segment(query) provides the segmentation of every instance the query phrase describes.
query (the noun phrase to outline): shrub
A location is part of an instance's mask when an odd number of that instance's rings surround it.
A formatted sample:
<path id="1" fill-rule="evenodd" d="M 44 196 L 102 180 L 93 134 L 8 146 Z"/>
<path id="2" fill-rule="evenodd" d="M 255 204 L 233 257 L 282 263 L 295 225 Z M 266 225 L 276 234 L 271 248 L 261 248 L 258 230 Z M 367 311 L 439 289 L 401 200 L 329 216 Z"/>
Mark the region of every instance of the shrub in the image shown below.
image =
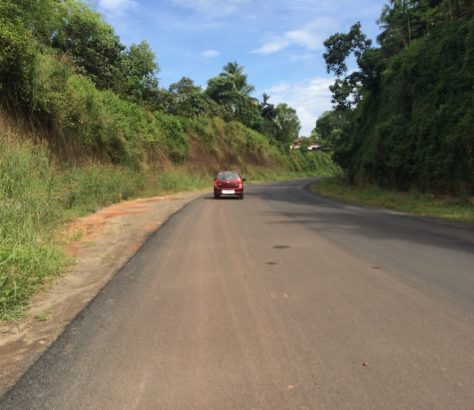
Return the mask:
<path id="1" fill-rule="evenodd" d="M 30 100 L 31 94 L 31 77 L 34 64 L 35 54 L 34 50 L 35 42 L 30 33 L 17 22 L 5 18 L 4 11 L 5 4 L 0 4 L 0 91 L 10 104 L 21 107 L 27 107 Z"/>
<path id="2" fill-rule="evenodd" d="M 44 277 L 58 272 L 64 262 L 63 255 L 52 239 L 53 232 L 61 221 L 60 205 L 54 195 L 56 180 L 55 172 L 49 161 L 45 150 L 28 143 L 18 144 L 9 136 L 0 135 L 0 301 L 0 318 L 14 308 L 25 304 L 29 295 Z"/>
<path id="3" fill-rule="evenodd" d="M 162 138 L 167 151 L 173 162 L 180 163 L 186 159 L 188 152 L 188 139 L 184 131 L 179 118 L 161 113 L 156 113 L 156 117 L 158 121 L 161 132 L 161 138 Z"/>

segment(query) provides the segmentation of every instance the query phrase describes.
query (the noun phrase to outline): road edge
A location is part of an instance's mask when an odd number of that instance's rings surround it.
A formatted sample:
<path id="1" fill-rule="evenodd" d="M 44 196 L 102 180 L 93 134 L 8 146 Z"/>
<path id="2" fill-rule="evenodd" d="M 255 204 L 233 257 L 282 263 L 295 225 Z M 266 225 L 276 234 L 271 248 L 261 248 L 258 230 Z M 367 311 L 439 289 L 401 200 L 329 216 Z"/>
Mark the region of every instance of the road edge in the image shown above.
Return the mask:
<path id="1" fill-rule="evenodd" d="M 317 179 L 307 183 L 304 187 L 305 191 L 313 196 L 336 204 L 354 207 L 367 210 L 373 210 L 376 212 L 381 212 L 392 215 L 403 216 L 414 219 L 438 224 L 467 230 L 474 230 L 474 223 L 471 223 L 463 221 L 459 221 L 447 218 L 421 215 L 387 208 L 366 205 L 323 195 L 312 191 L 310 186 L 317 184 L 322 177 L 317 177 Z"/>
<path id="2" fill-rule="evenodd" d="M 126 226 L 130 227 L 128 240 L 118 241 L 112 237 L 115 247 L 109 253 L 112 257 L 105 257 L 101 254 L 82 259 L 80 255 L 74 266 L 55 281 L 52 286 L 39 292 L 32 298 L 30 306 L 25 313 L 25 317 L 15 322 L 0 322 L 0 401 L 39 359 L 61 336 L 67 328 L 100 293 L 108 284 L 127 264 L 144 245 L 175 215 L 180 212 L 191 203 L 203 195 L 205 191 L 198 191 L 162 197 L 155 197 L 157 205 L 149 210 L 150 217 L 155 219 L 152 224 L 147 223 L 148 218 L 145 212 L 138 226 L 129 225 L 130 221 L 126 219 L 121 225 L 112 219 L 104 228 L 114 228 L 113 224 L 117 224 L 116 229 Z M 63 295 L 66 282 L 80 282 L 85 281 L 77 284 L 77 292 L 71 295 Z M 53 305 L 54 311 L 48 319 L 43 321 L 40 316 L 45 304 Z M 92 265 L 95 271 L 86 278 L 83 274 L 91 269 Z M 110 240 L 115 232 L 111 231 L 104 240 Z M 105 212 L 114 205 L 101 209 L 98 213 Z M 135 201 L 150 201 L 150 199 L 140 199 Z M 99 274 L 94 276 L 94 272 Z"/>

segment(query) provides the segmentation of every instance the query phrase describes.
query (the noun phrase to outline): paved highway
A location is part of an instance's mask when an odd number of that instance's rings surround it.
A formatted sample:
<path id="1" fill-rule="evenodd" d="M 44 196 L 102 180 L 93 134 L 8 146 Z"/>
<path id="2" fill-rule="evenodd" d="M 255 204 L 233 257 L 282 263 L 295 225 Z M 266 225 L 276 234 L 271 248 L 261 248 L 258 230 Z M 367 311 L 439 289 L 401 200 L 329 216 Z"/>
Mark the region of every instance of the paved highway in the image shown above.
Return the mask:
<path id="1" fill-rule="evenodd" d="M 194 201 L 173 217 L 147 243 L 0 402 L 0 409 L 401 409 L 474 409 L 474 228 L 356 207 L 319 198 L 303 190 L 307 180 L 247 187 L 245 200 L 213 200 L 211 194 Z"/>

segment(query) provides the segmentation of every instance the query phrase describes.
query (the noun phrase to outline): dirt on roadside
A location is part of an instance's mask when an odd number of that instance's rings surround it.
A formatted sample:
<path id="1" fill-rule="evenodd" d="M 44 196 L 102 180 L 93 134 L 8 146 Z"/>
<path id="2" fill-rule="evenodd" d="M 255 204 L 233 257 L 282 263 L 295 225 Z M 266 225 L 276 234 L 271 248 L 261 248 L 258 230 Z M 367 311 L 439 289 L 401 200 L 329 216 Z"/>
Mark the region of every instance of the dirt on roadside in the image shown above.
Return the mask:
<path id="1" fill-rule="evenodd" d="M 30 306 L 23 319 L 14 322 L 0 322 L 0 396 L 10 388 L 21 376 L 62 333 L 67 325 L 71 322 L 111 279 L 114 275 L 137 251 L 143 244 L 169 217 L 195 198 L 201 196 L 203 192 L 188 193 L 126 201 L 107 207 L 92 215 L 78 219 L 69 225 L 64 233 L 66 252 L 77 261 L 70 270 L 59 278 L 47 289 L 41 291 L 32 298 Z"/>

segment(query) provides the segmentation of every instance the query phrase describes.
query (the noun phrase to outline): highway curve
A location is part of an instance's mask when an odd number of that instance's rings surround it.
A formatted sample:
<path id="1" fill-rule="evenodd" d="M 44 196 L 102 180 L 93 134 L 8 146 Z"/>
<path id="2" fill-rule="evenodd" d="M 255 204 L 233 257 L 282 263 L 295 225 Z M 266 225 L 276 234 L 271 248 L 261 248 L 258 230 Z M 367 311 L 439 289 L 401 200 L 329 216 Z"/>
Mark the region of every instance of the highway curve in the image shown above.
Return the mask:
<path id="1" fill-rule="evenodd" d="M 474 227 L 407 216 L 380 210 L 366 209 L 322 199 L 303 190 L 309 179 L 285 183 L 248 186 L 245 200 L 214 200 L 210 194 L 195 200 L 168 221 L 71 324 L 61 337 L 0 401 L 0 409 L 375 409 L 474 409 Z"/>

